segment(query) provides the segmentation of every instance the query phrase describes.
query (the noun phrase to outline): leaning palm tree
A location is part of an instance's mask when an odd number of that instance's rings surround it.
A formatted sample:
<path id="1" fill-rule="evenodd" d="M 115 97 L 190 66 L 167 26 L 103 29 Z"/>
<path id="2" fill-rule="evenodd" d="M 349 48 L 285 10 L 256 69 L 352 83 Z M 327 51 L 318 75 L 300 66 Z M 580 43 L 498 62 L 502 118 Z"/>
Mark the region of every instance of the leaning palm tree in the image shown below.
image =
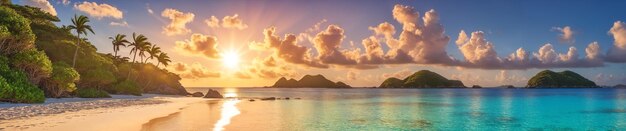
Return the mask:
<path id="1" fill-rule="evenodd" d="M 149 56 L 149 57 L 146 58 L 144 62 L 145 63 L 150 59 L 152 59 L 156 57 L 162 52 L 160 47 L 155 46 L 157 45 L 152 45 L 151 48 L 148 49 L 147 52 Z"/>
<path id="2" fill-rule="evenodd" d="M 126 47 L 126 43 L 130 43 L 129 41 L 125 39 L 126 35 L 118 34 L 114 37 L 110 37 L 108 38 L 112 40 L 113 49 L 114 53 L 114 56 L 118 57 L 117 53 L 120 49 L 120 46 Z"/>
<path id="3" fill-rule="evenodd" d="M 167 67 L 171 61 L 169 55 L 168 57 L 167 53 L 161 53 L 157 56 L 156 57 L 158 62 L 157 63 L 156 67 L 158 68 L 158 67 L 161 63 L 165 66 Z"/>
<path id="4" fill-rule="evenodd" d="M 131 46 L 133 47 L 130 52 L 132 55 L 134 52 L 133 60 L 132 62 L 134 63 L 138 52 L 144 49 L 142 48 L 145 47 L 146 44 L 149 43 L 144 35 L 138 34 L 140 35 L 136 35 L 136 33 L 133 33 L 133 42 L 128 45 L 130 48 Z"/>
<path id="5" fill-rule="evenodd" d="M 89 18 L 83 15 L 77 16 L 76 14 L 71 20 L 73 25 L 70 25 L 66 27 L 72 30 L 76 30 L 77 36 L 77 40 L 76 47 L 73 58 L 73 62 L 72 66 L 74 69 L 76 62 L 76 58 L 78 53 L 80 41 L 81 40 L 80 35 L 81 34 L 87 35 L 88 34 L 87 31 L 89 31 L 93 34 L 95 34 L 91 26 L 86 24 L 91 21 L 89 19 Z"/>
<path id="6" fill-rule="evenodd" d="M 140 60 L 140 62 L 143 63 L 144 63 L 144 58 L 146 58 L 146 54 L 149 50 L 152 44 L 153 43 L 147 42 L 146 42 L 143 44 L 137 45 L 140 46 L 139 54 L 141 62 Z"/>
<path id="7" fill-rule="evenodd" d="M 130 54 L 133 54 L 134 52 L 133 60 L 131 64 L 131 67 L 129 67 L 129 71 L 127 77 L 128 78 L 130 78 L 130 76 L 132 69 L 132 64 L 134 64 L 136 56 L 137 56 L 137 52 L 141 51 L 144 45 L 146 45 L 147 42 L 148 44 L 147 38 L 143 35 L 139 34 L 138 36 L 136 33 L 133 33 L 133 42 L 128 45 L 128 47 L 133 47 L 130 52 Z"/>

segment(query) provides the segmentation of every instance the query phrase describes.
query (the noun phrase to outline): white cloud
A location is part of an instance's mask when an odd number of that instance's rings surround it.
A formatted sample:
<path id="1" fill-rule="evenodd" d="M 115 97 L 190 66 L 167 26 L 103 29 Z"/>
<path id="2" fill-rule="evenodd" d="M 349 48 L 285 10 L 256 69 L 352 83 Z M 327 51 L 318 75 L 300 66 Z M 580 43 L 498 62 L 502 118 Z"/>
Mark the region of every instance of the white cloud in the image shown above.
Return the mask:
<path id="1" fill-rule="evenodd" d="M 626 62 L 626 23 L 620 21 L 616 21 L 615 23 L 614 21 L 613 27 L 610 29 L 609 34 L 613 36 L 614 40 L 614 42 L 613 46 L 609 51 L 607 54 L 607 58 L 606 58 L 608 62 L 622 63 Z"/>
<path id="2" fill-rule="evenodd" d="M 122 19 L 123 17 L 123 12 L 121 11 L 117 8 L 108 4 L 103 3 L 99 4 L 95 2 L 90 2 L 84 1 L 86 2 L 79 3 L 74 5 L 74 8 L 85 13 L 90 16 L 99 19 L 106 17 L 108 17 L 118 19 Z"/>
<path id="3" fill-rule="evenodd" d="M 245 25 L 241 19 L 240 19 L 238 14 L 234 14 L 233 16 L 224 16 L 220 23 L 220 21 L 217 17 L 213 16 L 212 16 L 204 21 L 209 27 L 214 28 L 220 27 L 233 29 L 237 29 L 241 30 L 247 28 L 248 26 L 246 23 Z M 221 26 L 220 24 L 221 22 Z"/>
<path id="4" fill-rule="evenodd" d="M 22 2 L 26 5 L 39 8 L 46 12 L 47 12 L 54 16 L 58 16 L 57 15 L 56 9 L 52 6 L 48 0 L 22 0 Z"/>
<path id="5" fill-rule="evenodd" d="M 120 22 L 110 22 L 110 25 L 114 26 L 118 26 L 127 27 L 129 26 L 127 22 L 126 21 L 122 21 Z"/>

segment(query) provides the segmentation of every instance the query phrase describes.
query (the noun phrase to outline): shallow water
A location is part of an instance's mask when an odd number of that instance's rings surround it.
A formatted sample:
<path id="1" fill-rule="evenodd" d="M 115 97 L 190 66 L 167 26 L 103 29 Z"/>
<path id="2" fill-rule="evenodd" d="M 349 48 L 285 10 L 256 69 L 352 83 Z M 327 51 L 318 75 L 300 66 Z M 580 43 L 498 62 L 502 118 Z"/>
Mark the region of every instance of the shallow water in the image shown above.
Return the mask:
<path id="1" fill-rule="evenodd" d="M 309 88 L 299 89 L 238 88 L 219 88 L 220 92 L 231 95 L 235 94 L 239 97 L 300 97 L 302 100 L 294 100 L 258 101 L 252 102 L 243 99 L 235 105 L 236 109 L 228 109 L 242 113 L 229 116 L 230 124 L 225 126 L 225 130 L 234 129 L 275 130 L 626 130 L 626 89 L 479 89 L 313 89 Z M 192 92 L 199 91 L 206 92 L 207 89 L 194 88 L 188 90 Z"/>

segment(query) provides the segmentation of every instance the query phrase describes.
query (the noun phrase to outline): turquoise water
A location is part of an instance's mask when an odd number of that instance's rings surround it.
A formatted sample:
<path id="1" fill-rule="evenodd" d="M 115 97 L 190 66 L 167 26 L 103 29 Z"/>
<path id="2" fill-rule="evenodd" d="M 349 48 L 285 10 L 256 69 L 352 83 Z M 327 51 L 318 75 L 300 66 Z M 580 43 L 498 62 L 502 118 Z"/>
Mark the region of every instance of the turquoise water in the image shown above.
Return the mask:
<path id="1" fill-rule="evenodd" d="M 219 91 L 224 93 L 235 92 L 240 97 L 299 97 L 303 100 L 276 101 L 266 106 L 276 106 L 282 111 L 278 114 L 280 118 L 278 128 L 285 130 L 435 130 L 626 130 L 626 89 L 308 89 L 286 89 L 240 88 L 235 90 L 231 89 L 220 89 Z M 206 91 L 206 89 L 190 89 L 190 91 Z"/>

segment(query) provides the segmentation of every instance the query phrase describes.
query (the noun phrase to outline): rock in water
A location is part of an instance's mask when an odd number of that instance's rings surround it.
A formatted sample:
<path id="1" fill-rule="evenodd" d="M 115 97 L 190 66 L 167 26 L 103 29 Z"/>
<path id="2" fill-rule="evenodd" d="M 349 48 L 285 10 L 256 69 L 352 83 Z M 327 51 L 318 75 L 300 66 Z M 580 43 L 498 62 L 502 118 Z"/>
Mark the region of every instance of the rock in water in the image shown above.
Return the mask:
<path id="1" fill-rule="evenodd" d="M 276 100 L 276 97 L 269 97 L 267 98 L 262 98 L 259 100 Z"/>
<path id="2" fill-rule="evenodd" d="M 223 98 L 223 97 L 217 90 L 209 89 L 205 96 L 203 97 L 206 98 Z"/>
<path id="3" fill-rule="evenodd" d="M 204 95 L 204 94 L 200 92 L 196 92 L 192 94 L 192 97 L 203 97 Z"/>

